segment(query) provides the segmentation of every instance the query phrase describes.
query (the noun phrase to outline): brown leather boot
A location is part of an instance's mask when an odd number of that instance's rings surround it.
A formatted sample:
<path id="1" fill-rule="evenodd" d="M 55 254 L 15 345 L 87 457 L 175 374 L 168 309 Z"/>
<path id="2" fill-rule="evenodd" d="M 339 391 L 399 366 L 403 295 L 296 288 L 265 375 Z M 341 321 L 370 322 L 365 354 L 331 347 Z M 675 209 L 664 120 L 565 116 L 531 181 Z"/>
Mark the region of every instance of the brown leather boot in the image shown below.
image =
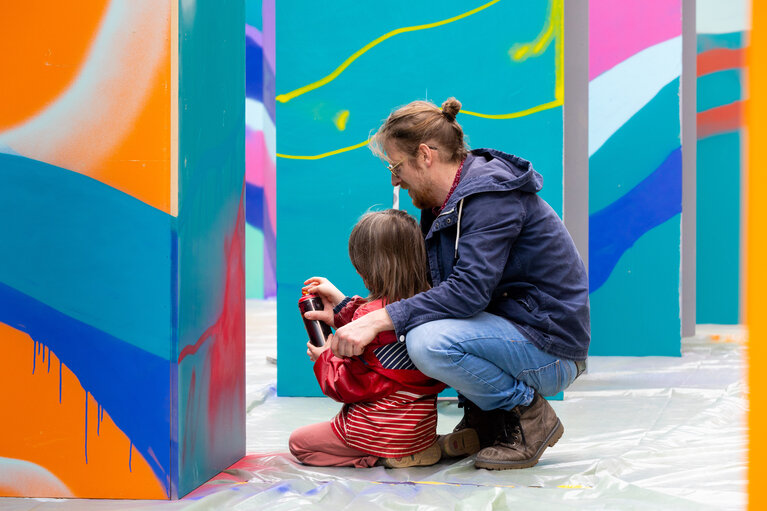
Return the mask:
<path id="1" fill-rule="evenodd" d="M 416 466 L 428 466 L 433 465 L 440 461 L 441 457 L 441 450 L 436 442 L 427 448 L 415 454 L 398 458 L 379 458 L 378 463 L 388 468 L 404 468 Z"/>
<path id="2" fill-rule="evenodd" d="M 502 410 L 484 411 L 469 400 L 466 400 L 458 406 L 464 408 L 464 415 L 462 419 L 450 434 L 440 436 L 438 440 L 443 456 L 450 457 L 465 456 L 474 454 L 482 448 L 493 445 L 500 428 Z"/>
<path id="3" fill-rule="evenodd" d="M 530 405 L 526 406 L 519 405 L 510 411 L 504 413 L 504 425 L 503 430 L 493 446 L 482 449 L 478 454 L 475 463 L 475 467 L 497 470 L 527 468 L 536 465 L 545 448 L 554 446 L 564 432 L 564 428 L 551 406 L 539 393 L 535 392 L 534 398 Z"/>

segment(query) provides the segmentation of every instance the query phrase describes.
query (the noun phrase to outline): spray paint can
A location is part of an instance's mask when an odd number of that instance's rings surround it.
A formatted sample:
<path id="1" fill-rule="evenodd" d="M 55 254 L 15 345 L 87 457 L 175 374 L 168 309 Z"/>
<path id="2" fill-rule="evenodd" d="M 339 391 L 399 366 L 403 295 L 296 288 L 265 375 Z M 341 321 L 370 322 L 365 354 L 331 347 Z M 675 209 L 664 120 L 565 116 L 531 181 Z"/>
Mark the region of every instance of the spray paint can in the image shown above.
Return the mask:
<path id="1" fill-rule="evenodd" d="M 311 344 L 318 347 L 323 347 L 327 338 L 332 333 L 330 327 L 324 322 L 317 320 L 309 320 L 303 316 L 305 312 L 312 311 L 323 310 L 323 303 L 319 296 L 312 294 L 306 294 L 299 299 L 298 306 Z"/>

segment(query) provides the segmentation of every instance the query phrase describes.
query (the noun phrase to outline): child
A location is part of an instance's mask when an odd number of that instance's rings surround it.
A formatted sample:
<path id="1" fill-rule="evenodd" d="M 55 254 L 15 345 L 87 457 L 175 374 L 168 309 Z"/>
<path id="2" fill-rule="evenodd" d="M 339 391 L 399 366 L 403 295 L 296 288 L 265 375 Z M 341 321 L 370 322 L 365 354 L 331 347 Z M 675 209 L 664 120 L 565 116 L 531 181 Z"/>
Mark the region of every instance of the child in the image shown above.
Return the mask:
<path id="1" fill-rule="evenodd" d="M 315 362 L 314 371 L 324 394 L 345 404 L 334 420 L 302 427 L 292 433 L 289 444 L 291 453 L 301 462 L 309 465 L 369 467 L 378 464 L 391 468 L 434 464 L 440 459 L 441 451 L 436 442 L 436 394 L 446 387 L 418 371 L 408 356 L 405 343 L 398 342 L 393 331 L 384 331 L 358 357 L 338 358 L 329 350 L 332 338 L 321 349 L 307 343 L 309 358 Z M 426 255 L 423 238 L 416 220 L 405 212 L 393 209 L 365 214 L 354 227 L 349 239 L 349 253 L 351 261 L 370 293 L 367 298 L 346 297 L 325 278 L 314 277 L 306 281 L 304 290 L 321 296 L 325 304 L 324 321 L 336 328 L 395 301 L 407 298 L 428 289 Z"/>

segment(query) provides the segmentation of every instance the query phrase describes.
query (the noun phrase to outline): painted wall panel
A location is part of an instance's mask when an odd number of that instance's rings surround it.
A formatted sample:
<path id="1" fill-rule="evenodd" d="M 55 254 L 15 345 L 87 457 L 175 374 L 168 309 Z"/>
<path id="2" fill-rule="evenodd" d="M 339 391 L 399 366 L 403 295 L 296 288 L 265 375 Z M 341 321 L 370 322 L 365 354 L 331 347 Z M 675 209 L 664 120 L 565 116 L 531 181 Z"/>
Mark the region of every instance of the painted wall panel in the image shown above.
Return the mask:
<path id="1" fill-rule="evenodd" d="M 682 210 L 682 175 L 680 105 L 682 6 L 679 0 L 637 4 L 592 0 L 590 4 L 590 39 L 591 77 L 589 97 L 589 173 L 589 268 L 592 314 L 592 342 L 589 355 L 680 355 L 680 214 Z"/>
<path id="2" fill-rule="evenodd" d="M 246 5 L 246 24 L 245 28 L 246 56 L 246 205 L 247 239 L 246 294 L 247 298 L 270 298 L 276 296 L 275 245 L 276 228 L 275 107 L 275 11 L 274 0 L 247 0 Z"/>
<path id="3" fill-rule="evenodd" d="M 741 322 L 742 238 L 741 233 L 743 164 L 741 156 L 744 138 L 743 108 L 746 97 L 743 85 L 746 70 L 745 55 L 749 33 L 748 3 L 744 1 L 705 0 L 697 5 L 697 76 L 697 135 L 698 139 L 697 180 L 697 233 L 698 245 L 696 265 L 697 279 L 696 303 L 698 323 L 714 323 L 735 324 Z"/>
<path id="4" fill-rule="evenodd" d="M 458 117 L 473 147 L 494 147 L 530 159 L 544 178 L 543 197 L 562 214 L 562 2 L 444 2 L 440 4 L 398 1 L 381 5 L 346 1 L 329 5 L 297 0 L 279 4 L 277 15 L 277 56 L 281 70 L 277 80 L 278 149 L 278 212 L 278 391 L 280 395 L 320 395 L 306 352 L 306 335 L 296 307 L 302 281 L 313 275 L 325 275 L 349 295 L 366 293 L 347 257 L 347 237 L 358 217 L 371 207 L 384 208 L 393 205 L 389 171 L 365 148 L 369 135 L 395 107 L 417 99 L 429 99 L 438 104 L 454 95 L 465 107 Z M 418 214 L 404 193 L 401 205 L 413 214 Z"/>
<path id="5" fill-rule="evenodd" d="M 245 437 L 245 320 L 244 316 L 245 272 L 245 134 L 245 67 L 246 49 L 242 42 L 245 11 L 244 3 L 231 1 L 222 6 L 214 2 L 182 3 L 179 15 L 179 160 L 178 275 L 177 390 L 178 444 L 175 463 L 178 468 L 177 495 L 181 497 L 244 455 Z"/>
<path id="6" fill-rule="evenodd" d="M 4 4 L 0 9 L 0 38 L 3 54 L 10 57 L 9 79 L 0 84 L 0 213 L 5 220 L 0 227 L 0 259 L 0 343 L 4 368 L 0 381 L 5 420 L 0 435 L 0 470 L 13 474 L 20 463 L 31 477 L 21 486 L 3 486 L 4 495 L 167 498 L 170 468 L 168 367 L 171 353 L 171 306 L 170 85 L 170 3 L 88 1 L 64 7 L 51 1 L 42 9 L 36 4 Z"/>
<path id="7" fill-rule="evenodd" d="M 178 394 L 194 405 L 180 425 L 200 424 L 207 452 L 193 452 L 195 477 L 222 469 L 242 452 L 245 440 L 230 423 L 244 424 L 244 352 L 243 280 L 244 96 L 243 11 L 211 10 L 187 24 L 182 46 L 184 86 L 182 119 L 175 117 L 178 101 L 178 11 L 175 2 L 92 0 L 62 7 L 58 1 L 0 6 L 0 45 L 12 77 L 0 83 L 0 216 L 0 352 L 0 403 L 5 421 L 0 425 L 0 495 L 47 497 L 167 498 L 191 489 L 197 479 L 178 473 Z M 195 355 L 176 344 L 195 334 L 206 340 Z M 195 399 L 189 398 L 190 382 L 177 379 L 198 370 Z M 176 135 L 181 130 L 185 151 L 179 156 Z M 219 65 L 214 81 L 201 75 Z M 180 184 L 175 165 L 182 162 Z M 214 29 L 190 29 L 204 23 Z M 179 215 L 179 184 L 183 213 Z"/>

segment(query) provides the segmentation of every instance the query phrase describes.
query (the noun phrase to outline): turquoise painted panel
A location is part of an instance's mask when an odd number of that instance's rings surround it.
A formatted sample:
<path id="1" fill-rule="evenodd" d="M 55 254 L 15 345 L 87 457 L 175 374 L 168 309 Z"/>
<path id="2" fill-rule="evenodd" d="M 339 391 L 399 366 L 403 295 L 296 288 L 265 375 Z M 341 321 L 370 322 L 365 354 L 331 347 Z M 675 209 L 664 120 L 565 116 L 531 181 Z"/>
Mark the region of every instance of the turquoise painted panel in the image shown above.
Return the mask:
<path id="1" fill-rule="evenodd" d="M 227 2 L 225 8 L 214 2 L 180 2 L 179 37 L 179 192 L 177 288 L 178 292 L 177 369 L 177 431 L 175 435 L 179 473 L 174 476 L 176 495 L 182 496 L 239 459 L 245 452 L 244 367 L 244 287 L 245 213 L 244 209 L 245 51 L 245 10 L 243 2 Z"/>
<path id="2" fill-rule="evenodd" d="M 732 103 L 741 99 L 743 87 L 742 80 L 742 71 L 739 69 L 731 69 L 717 72 L 698 77 L 697 82 L 697 111 L 701 112 L 716 107 Z"/>
<path id="3" fill-rule="evenodd" d="M 548 19 L 548 2 L 498 3 L 450 23 L 428 29 L 408 31 L 389 38 L 367 50 L 326 83 L 286 101 L 285 95 L 326 77 L 367 44 L 392 30 L 447 20 L 485 4 L 453 0 L 435 4 L 398 0 L 384 4 L 346 1 L 325 4 L 303 0 L 282 1 L 277 12 L 277 60 L 281 65 L 277 81 L 278 163 L 277 182 L 278 379 L 279 395 L 321 395 L 305 352 L 306 334 L 296 305 L 303 280 L 316 274 L 328 277 L 346 294 L 367 294 L 347 257 L 347 239 L 355 221 L 371 207 L 386 208 L 393 204 L 389 172 L 365 147 L 309 161 L 290 157 L 319 155 L 363 143 L 394 108 L 416 99 L 429 99 L 439 104 L 450 96 L 458 97 L 466 110 L 493 115 L 517 112 L 555 101 L 556 47 L 553 41 L 539 55 L 515 62 L 509 52 L 516 44 L 533 42 L 544 29 Z M 544 177 L 543 197 L 561 214 L 562 178 L 562 108 L 556 106 L 538 113 L 505 120 L 458 115 L 472 147 L 490 146 L 528 158 Z M 400 205 L 413 214 L 418 214 L 403 192 Z"/>
<path id="4" fill-rule="evenodd" d="M 741 137 L 739 132 L 732 132 L 699 140 L 697 146 L 697 256 L 696 260 L 697 280 L 697 310 L 696 317 L 698 323 L 735 324 L 739 323 L 741 239 L 740 235 L 741 193 L 740 185 L 741 175 Z"/>
<path id="5" fill-rule="evenodd" d="M 166 360 L 170 357 L 170 337 L 171 293 L 169 276 L 171 268 L 170 237 L 171 217 L 135 198 L 85 175 L 19 156 L 0 154 L 0 219 L 0 241 L 0 282 L 17 290 L 72 318 Z"/>
<path id="6" fill-rule="evenodd" d="M 746 34 L 743 32 L 734 32 L 730 33 L 713 34 L 703 33 L 697 34 L 697 52 L 700 53 L 712 49 L 720 48 L 733 49 L 737 49 L 745 47 L 746 43 Z"/>
<path id="7" fill-rule="evenodd" d="M 264 267 L 263 263 L 264 245 L 264 237 L 263 232 L 247 224 L 245 228 L 246 248 L 246 298 L 260 299 L 264 299 Z"/>
<path id="8" fill-rule="evenodd" d="M 743 162 L 741 158 L 743 138 L 742 127 L 726 132 L 722 129 L 730 130 L 739 123 L 735 122 L 719 129 L 719 133 L 697 140 L 697 190 L 696 313 L 696 323 L 736 324 L 740 322 L 741 241 L 741 186 Z M 698 112 L 728 104 L 745 98 L 742 69 L 731 69 L 702 76 L 697 79 Z M 734 32 L 723 34 L 697 34 L 698 52 L 722 48 L 727 49 L 738 49 L 747 47 L 748 32 Z"/>
<path id="9" fill-rule="evenodd" d="M 245 0 L 245 23 L 259 30 L 263 30 L 262 5 L 262 0 Z"/>
<path id="10" fill-rule="evenodd" d="M 663 88 L 654 98 L 608 139 L 605 143 L 589 160 L 589 208 L 592 213 L 601 210 L 627 193 L 650 174 L 668 157 L 669 153 L 680 146 L 680 124 L 678 112 L 679 98 L 679 80 L 676 79 Z"/>
<path id="11" fill-rule="evenodd" d="M 679 302 L 680 216 L 677 215 L 667 222 L 645 234 L 620 260 L 607 282 L 599 289 L 590 294 L 592 310 L 601 312 L 592 315 L 592 339 L 589 355 L 649 356 L 681 356 Z"/>

